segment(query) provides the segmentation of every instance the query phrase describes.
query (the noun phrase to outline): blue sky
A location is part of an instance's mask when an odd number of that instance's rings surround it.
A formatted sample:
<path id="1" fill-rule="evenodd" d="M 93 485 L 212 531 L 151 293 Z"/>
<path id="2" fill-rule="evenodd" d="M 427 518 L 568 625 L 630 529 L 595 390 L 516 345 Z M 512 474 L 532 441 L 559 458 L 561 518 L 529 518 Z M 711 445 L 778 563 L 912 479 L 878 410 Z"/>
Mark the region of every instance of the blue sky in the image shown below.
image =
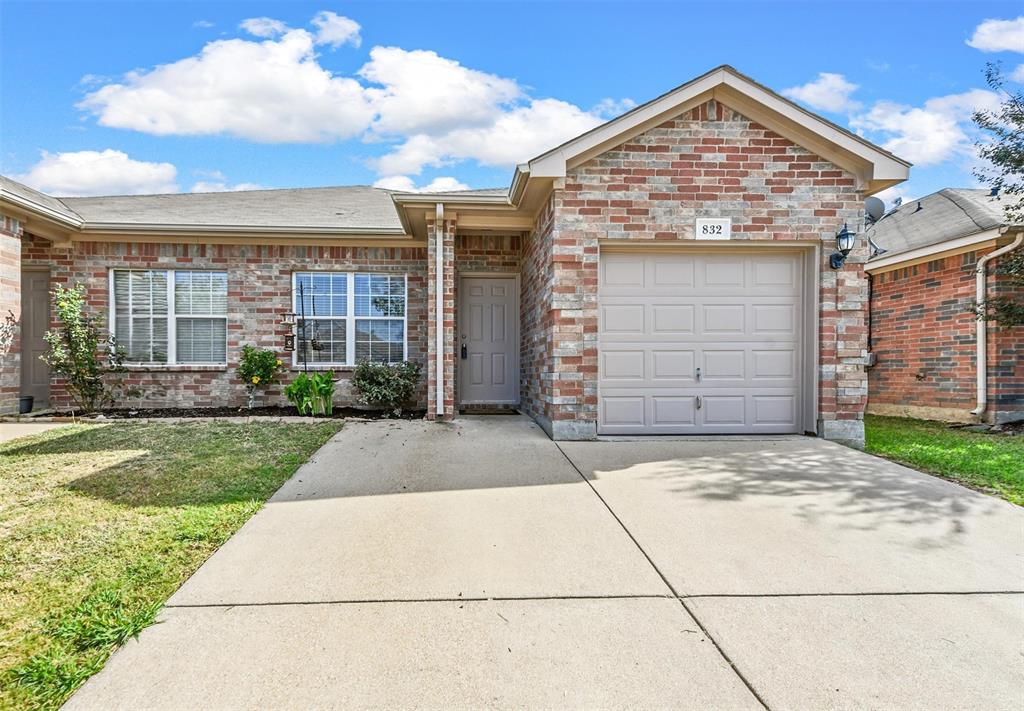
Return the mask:
<path id="1" fill-rule="evenodd" d="M 1024 83 L 1024 13 L 1019 2 L 888 2 L 488 3 L 4 2 L 1 6 L 0 171 L 53 194 L 102 194 L 357 184 L 372 184 L 403 189 L 507 186 L 514 164 L 725 62 L 914 162 L 910 182 L 884 196 L 919 196 L 947 186 L 974 186 L 971 109 L 991 107 L 997 99 L 982 81 L 986 61 L 1002 60 L 1006 73 Z"/>

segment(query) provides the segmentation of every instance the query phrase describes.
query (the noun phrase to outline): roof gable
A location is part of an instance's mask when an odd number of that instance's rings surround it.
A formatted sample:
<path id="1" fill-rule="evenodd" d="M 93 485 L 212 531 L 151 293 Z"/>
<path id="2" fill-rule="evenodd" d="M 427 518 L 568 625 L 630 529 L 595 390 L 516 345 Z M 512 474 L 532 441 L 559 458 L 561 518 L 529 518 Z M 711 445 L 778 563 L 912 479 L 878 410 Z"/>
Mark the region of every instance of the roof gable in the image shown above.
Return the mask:
<path id="1" fill-rule="evenodd" d="M 860 182 L 860 188 L 869 194 L 906 180 L 910 164 L 855 134 L 803 108 L 727 66 L 721 66 L 621 116 L 591 130 L 531 160 L 516 171 L 529 174 L 533 178 L 561 178 L 571 168 L 711 99 L 715 99 L 744 115 L 854 174 Z"/>

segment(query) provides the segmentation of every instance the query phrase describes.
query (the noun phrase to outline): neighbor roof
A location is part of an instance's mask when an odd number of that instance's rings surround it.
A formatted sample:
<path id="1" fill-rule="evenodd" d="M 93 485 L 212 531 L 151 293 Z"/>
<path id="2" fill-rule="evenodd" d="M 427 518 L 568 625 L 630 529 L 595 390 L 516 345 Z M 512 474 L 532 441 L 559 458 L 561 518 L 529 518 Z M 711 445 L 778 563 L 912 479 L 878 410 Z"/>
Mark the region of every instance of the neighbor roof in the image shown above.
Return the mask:
<path id="1" fill-rule="evenodd" d="M 388 190 L 364 186 L 352 186 L 204 193 L 62 198 L 63 202 L 81 216 L 89 228 L 146 226 L 215 228 L 222 227 L 296 231 L 307 229 L 320 232 L 380 232 L 403 231 Z"/>
<path id="2" fill-rule="evenodd" d="M 967 189 L 947 188 L 917 200 L 903 203 L 900 207 L 886 215 L 867 232 L 876 245 L 885 250 L 884 254 L 874 257 L 889 259 L 898 254 L 935 245 L 987 231 L 1005 225 L 1004 202 L 998 197 L 992 197 L 988 189 Z"/>

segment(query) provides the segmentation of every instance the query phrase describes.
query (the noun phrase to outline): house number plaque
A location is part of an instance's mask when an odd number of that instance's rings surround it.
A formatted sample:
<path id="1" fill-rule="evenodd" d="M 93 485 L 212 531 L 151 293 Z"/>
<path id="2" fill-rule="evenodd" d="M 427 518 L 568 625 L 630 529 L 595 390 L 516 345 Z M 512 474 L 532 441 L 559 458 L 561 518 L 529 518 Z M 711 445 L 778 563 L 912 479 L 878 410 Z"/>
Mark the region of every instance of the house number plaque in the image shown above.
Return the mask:
<path id="1" fill-rule="evenodd" d="M 731 239 L 731 218 L 697 218 L 695 225 L 695 238 L 699 240 L 727 240 Z"/>

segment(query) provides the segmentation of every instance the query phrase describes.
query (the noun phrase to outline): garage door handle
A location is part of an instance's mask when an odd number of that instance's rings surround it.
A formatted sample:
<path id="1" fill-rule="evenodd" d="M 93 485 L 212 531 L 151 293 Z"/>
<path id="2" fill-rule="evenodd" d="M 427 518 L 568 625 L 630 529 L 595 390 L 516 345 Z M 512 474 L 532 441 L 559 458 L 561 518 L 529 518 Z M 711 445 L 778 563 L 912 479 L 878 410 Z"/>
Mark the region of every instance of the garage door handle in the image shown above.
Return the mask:
<path id="1" fill-rule="evenodd" d="M 702 399 L 700 395 L 696 396 L 696 410 L 700 410 L 702 406 Z"/>
<path id="2" fill-rule="evenodd" d="M 701 369 L 699 366 L 697 369 L 696 367 L 696 379 L 698 382 L 702 379 Z"/>

